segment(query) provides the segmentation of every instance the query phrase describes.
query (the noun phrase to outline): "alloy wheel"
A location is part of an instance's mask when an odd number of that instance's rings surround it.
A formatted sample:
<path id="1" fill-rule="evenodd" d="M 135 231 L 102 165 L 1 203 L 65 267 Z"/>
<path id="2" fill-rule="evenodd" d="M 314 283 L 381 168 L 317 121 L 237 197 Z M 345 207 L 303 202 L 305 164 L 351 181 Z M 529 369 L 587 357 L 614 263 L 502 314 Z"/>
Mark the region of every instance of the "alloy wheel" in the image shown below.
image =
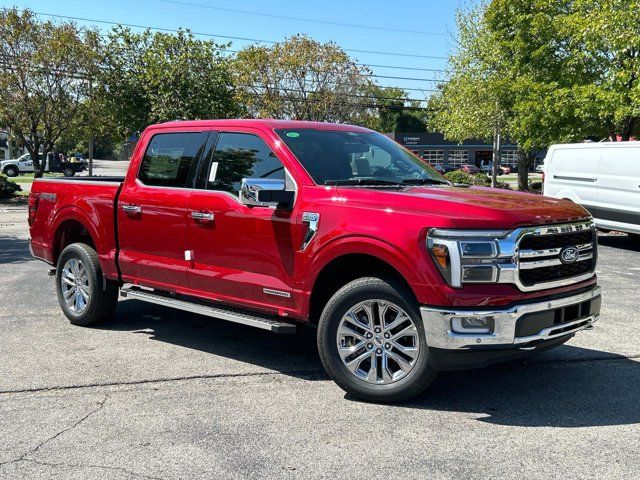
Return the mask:
<path id="1" fill-rule="evenodd" d="M 413 320 L 404 310 L 394 303 L 384 300 L 375 299 L 358 303 L 348 310 L 339 323 L 337 334 L 337 346 L 340 358 L 348 370 L 360 380 L 373 384 L 390 384 L 398 381 L 408 375 L 414 367 L 418 358 L 420 346 L 418 331 Z"/>
<path id="2" fill-rule="evenodd" d="M 79 315 L 85 311 L 89 303 L 91 296 L 91 288 L 89 282 L 89 277 L 86 269 L 82 261 L 76 258 L 71 258 L 64 265 L 60 279 L 62 295 L 67 305 L 72 312 Z"/>

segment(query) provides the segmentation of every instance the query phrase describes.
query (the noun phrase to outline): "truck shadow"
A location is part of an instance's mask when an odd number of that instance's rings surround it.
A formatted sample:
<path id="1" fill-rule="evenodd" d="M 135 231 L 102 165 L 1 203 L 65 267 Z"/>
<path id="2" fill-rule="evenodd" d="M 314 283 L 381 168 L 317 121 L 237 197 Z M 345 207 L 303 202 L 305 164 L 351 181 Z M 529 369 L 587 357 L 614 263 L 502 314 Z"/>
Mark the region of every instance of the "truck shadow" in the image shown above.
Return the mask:
<path id="1" fill-rule="evenodd" d="M 12 236 L 0 236 L 0 265 L 5 264 L 15 264 L 29 261 L 33 259 L 29 252 L 28 245 L 28 240 Z"/>
<path id="2" fill-rule="evenodd" d="M 316 340 L 316 333 L 314 328 L 302 326 L 294 335 L 280 335 L 247 326 L 129 299 L 120 301 L 113 318 L 107 323 L 98 327 L 107 330 L 130 331 L 137 334 L 147 335 L 151 340 L 164 342 L 255 365 L 289 375 L 313 380 L 326 378 L 315 344 Z"/>
<path id="3" fill-rule="evenodd" d="M 598 235 L 598 242 L 600 246 L 604 246 L 614 248 L 627 250 L 631 251 L 640 252 L 640 240 L 637 240 L 626 235 L 612 234 L 602 234 L 602 233 Z"/>
<path id="4" fill-rule="evenodd" d="M 498 425 L 528 427 L 577 427 L 640 424 L 640 363 L 618 355 L 606 352 L 564 345 L 555 350 L 543 353 L 528 360 L 478 370 L 442 373 L 425 393 L 414 400 L 391 408 L 409 408 L 425 410 L 425 414 L 438 411 L 463 413 L 476 417 L 479 421 Z M 328 380 L 316 351 L 315 328 L 300 328 L 296 335 L 279 335 L 245 326 L 174 310 L 134 300 L 124 300 L 119 303 L 115 316 L 103 329 L 125 331 L 147 336 L 152 340 L 198 350 L 213 355 L 236 360 L 307 380 Z"/>
<path id="5" fill-rule="evenodd" d="M 527 361 L 497 365 L 483 370 L 450 372 L 440 375 L 427 393 L 405 406 L 433 411 L 461 412 L 475 416 L 479 421 L 497 425 L 527 427 L 583 427 L 640 424 L 640 363 L 622 356 L 599 351 L 564 345 L 555 350 L 532 357 Z"/>

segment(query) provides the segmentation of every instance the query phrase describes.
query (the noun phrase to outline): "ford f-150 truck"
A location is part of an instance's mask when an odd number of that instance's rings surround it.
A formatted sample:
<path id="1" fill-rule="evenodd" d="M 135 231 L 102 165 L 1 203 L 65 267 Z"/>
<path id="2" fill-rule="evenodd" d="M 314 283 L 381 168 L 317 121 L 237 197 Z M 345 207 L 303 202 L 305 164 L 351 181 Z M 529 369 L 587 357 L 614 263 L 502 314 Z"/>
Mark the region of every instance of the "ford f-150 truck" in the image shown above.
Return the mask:
<path id="1" fill-rule="evenodd" d="M 52 265 L 60 306 L 72 324 L 86 326 L 109 319 L 115 311 L 118 295 L 282 333 L 291 333 L 302 323 L 317 325 L 317 347 L 330 378 L 353 396 L 374 401 L 401 401 L 424 391 L 438 371 L 482 366 L 562 345 L 581 329 L 590 328 L 600 315 L 601 294 L 596 282 L 597 237 L 592 219 L 582 207 L 569 201 L 503 190 L 453 185 L 423 161 L 382 134 L 356 126 L 277 120 L 174 121 L 147 128 L 136 146 L 126 177 L 94 177 L 35 180 L 28 200 L 32 255 Z"/>

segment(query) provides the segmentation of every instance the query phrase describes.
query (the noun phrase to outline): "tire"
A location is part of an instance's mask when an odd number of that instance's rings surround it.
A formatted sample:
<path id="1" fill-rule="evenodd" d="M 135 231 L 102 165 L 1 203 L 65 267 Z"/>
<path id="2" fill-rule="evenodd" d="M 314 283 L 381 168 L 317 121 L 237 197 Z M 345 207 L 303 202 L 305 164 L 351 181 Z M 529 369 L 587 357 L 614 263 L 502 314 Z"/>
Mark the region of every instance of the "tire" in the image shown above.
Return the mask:
<path id="1" fill-rule="evenodd" d="M 63 171 L 63 175 L 66 177 L 71 177 L 75 176 L 75 172 L 72 168 L 68 167 L 65 167 Z"/>
<path id="2" fill-rule="evenodd" d="M 9 166 L 5 168 L 4 172 L 7 177 L 16 177 L 19 175 L 19 171 L 17 167 L 13 166 Z"/>
<path id="3" fill-rule="evenodd" d="M 414 397 L 426 389 L 436 376 L 429 364 L 428 351 L 424 330 L 418 308 L 409 292 L 394 282 L 373 277 L 366 277 L 352 281 L 336 292 L 326 305 L 319 320 L 317 342 L 320 357 L 329 376 L 348 394 L 361 400 L 377 402 L 400 402 Z M 402 370 L 394 358 L 403 357 L 409 366 Z M 412 344 L 416 347 L 415 357 L 412 361 L 405 354 L 411 350 Z M 346 318 L 351 311 L 359 320 L 356 324 Z M 392 337 L 400 332 L 411 332 L 394 341 Z M 374 312 L 373 329 L 368 317 L 368 311 Z M 360 339 L 345 333 L 355 331 L 360 334 Z M 341 353 L 338 346 L 339 342 L 345 350 Z M 394 327 L 394 320 L 403 321 Z M 382 368 L 385 361 L 388 369 Z M 376 367 L 372 366 L 375 357 Z M 381 311 L 385 320 L 381 320 Z"/>
<path id="4" fill-rule="evenodd" d="M 103 289 L 103 277 L 97 254 L 94 249 L 84 243 L 75 243 L 66 247 L 59 256 L 56 272 L 56 292 L 61 307 L 65 315 L 73 325 L 86 326 L 95 325 L 111 318 L 116 307 L 118 296 L 118 285 L 112 281 L 107 281 Z"/>

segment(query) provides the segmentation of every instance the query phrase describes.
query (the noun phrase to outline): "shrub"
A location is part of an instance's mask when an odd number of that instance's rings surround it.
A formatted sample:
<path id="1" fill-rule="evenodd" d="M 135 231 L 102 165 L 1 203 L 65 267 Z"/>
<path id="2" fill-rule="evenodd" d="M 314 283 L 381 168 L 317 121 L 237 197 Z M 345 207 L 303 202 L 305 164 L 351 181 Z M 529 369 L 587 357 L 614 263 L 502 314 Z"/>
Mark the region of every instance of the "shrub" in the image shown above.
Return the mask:
<path id="1" fill-rule="evenodd" d="M 13 181 L 8 180 L 6 176 L 0 174 L 0 199 L 8 199 L 12 198 L 16 196 L 16 192 L 22 191 L 21 187 Z"/>
<path id="2" fill-rule="evenodd" d="M 459 184 L 481 186 L 490 186 L 490 179 L 483 173 L 472 175 L 459 170 L 451 172 L 445 174 L 446 178 L 453 183 Z"/>
<path id="3" fill-rule="evenodd" d="M 529 186 L 529 192 L 532 193 L 542 194 L 542 189 L 543 185 L 542 182 L 537 181 L 535 182 L 531 182 Z"/>

